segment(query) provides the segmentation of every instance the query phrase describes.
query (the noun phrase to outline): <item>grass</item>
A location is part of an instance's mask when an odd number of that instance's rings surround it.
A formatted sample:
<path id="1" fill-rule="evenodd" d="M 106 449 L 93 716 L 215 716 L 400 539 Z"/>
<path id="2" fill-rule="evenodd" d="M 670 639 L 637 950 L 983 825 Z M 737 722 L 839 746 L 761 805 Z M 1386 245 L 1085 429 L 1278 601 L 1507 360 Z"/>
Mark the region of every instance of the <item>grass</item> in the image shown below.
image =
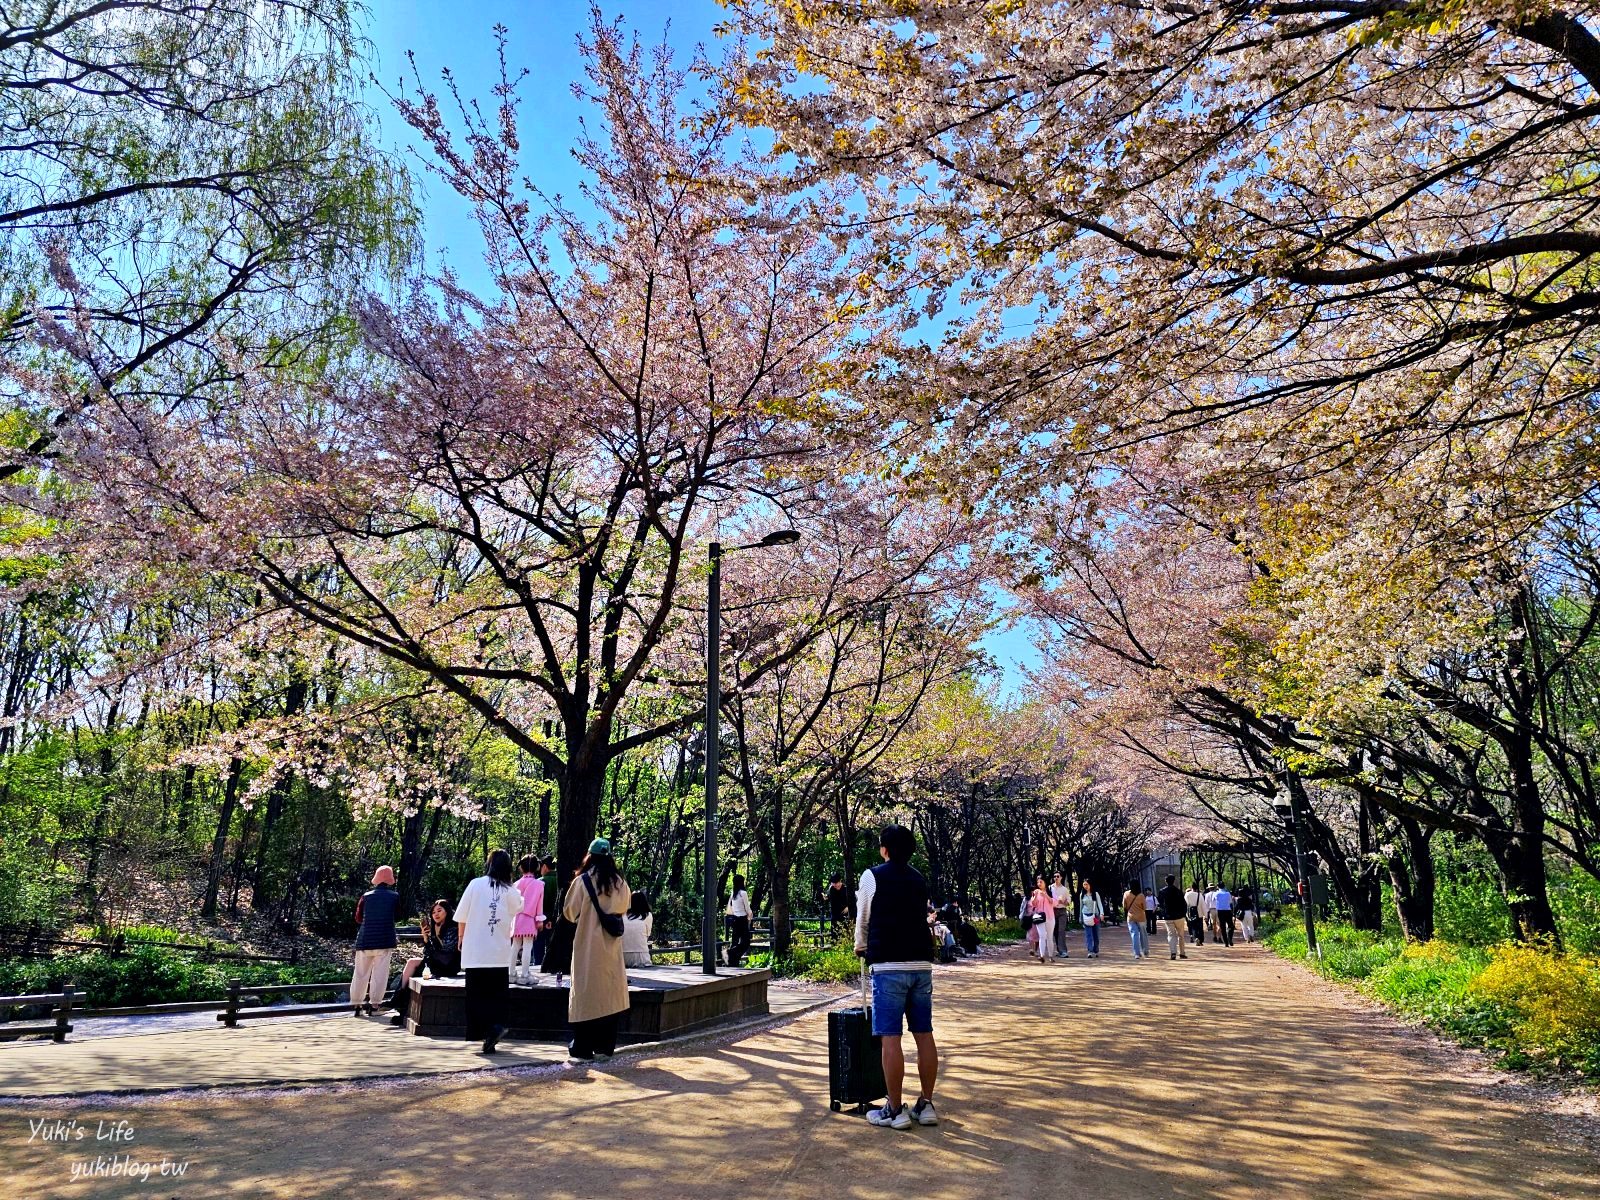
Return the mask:
<path id="1" fill-rule="evenodd" d="M 1357 930 L 1342 922 L 1318 925 L 1322 958 L 1308 957 L 1303 931 L 1297 922 L 1281 919 L 1268 929 L 1263 940 L 1275 954 L 1304 963 L 1322 975 L 1352 985 L 1408 1020 L 1419 1022 L 1461 1042 L 1493 1051 L 1505 1067 L 1577 1073 L 1591 1079 L 1600 1079 L 1600 958 L 1508 943 L 1491 946 L 1466 945 L 1441 939 L 1419 944 Z"/>

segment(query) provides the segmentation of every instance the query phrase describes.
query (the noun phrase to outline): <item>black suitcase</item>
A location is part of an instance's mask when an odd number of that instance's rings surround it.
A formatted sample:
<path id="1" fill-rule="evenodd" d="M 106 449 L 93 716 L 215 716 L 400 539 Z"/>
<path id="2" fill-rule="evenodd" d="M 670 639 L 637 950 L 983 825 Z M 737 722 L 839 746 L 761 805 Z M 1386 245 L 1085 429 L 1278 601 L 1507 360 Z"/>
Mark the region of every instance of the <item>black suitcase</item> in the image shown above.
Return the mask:
<path id="1" fill-rule="evenodd" d="M 862 971 L 862 1005 L 857 1008 L 831 1011 L 828 1015 L 830 1106 L 835 1113 L 845 1105 L 853 1105 L 857 1113 L 864 1113 L 886 1095 L 879 1040 L 871 1035 L 871 1013 L 866 984 L 866 971 Z"/>

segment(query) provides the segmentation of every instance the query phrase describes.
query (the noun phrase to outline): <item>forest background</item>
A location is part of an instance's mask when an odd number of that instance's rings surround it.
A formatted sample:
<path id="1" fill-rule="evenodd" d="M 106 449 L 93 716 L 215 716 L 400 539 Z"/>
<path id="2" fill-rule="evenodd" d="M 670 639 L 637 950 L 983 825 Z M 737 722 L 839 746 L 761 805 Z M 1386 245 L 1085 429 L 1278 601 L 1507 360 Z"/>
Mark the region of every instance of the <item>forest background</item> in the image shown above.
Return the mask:
<path id="1" fill-rule="evenodd" d="M 1585 10 L 1331 5 L 1262 10 L 935 4 L 648 6 L 619 21 L 566 4 L 499 31 L 323 1 L 306 5 L 20 4 L 0 41 L 5 152 L 5 595 L 0 617 L 0 911 L 28 935 L 155 926 L 259 944 L 349 933 L 353 900 L 378 862 L 394 863 L 408 907 L 458 893 L 492 845 L 557 856 L 564 875 L 599 831 L 656 904 L 661 935 L 693 937 L 703 815 L 705 599 L 709 544 L 752 545 L 724 560 L 721 861 L 748 874 L 781 958 L 828 876 L 869 866 L 879 822 L 911 822 L 936 892 L 990 917 L 1055 869 L 1115 892 L 1153 854 L 1184 847 L 1286 882 L 1307 871 L 1369 941 L 1519 943 L 1561 967 L 1566 1011 L 1597 1010 L 1596 632 L 1593 426 L 1595 45 Z"/>

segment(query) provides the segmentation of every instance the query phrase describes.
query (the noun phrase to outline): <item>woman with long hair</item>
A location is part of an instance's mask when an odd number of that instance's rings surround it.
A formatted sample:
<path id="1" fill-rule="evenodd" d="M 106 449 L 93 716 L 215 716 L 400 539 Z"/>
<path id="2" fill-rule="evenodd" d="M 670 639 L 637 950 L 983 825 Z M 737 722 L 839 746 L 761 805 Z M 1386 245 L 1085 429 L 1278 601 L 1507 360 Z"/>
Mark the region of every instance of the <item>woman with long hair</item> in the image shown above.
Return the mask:
<path id="1" fill-rule="evenodd" d="M 577 876 L 566 892 L 562 914 L 575 925 L 569 997 L 570 1057 L 575 1062 L 608 1057 L 614 1053 L 621 1016 L 629 1007 L 628 984 L 623 954 L 624 915 L 629 909 L 633 893 L 617 868 L 608 839 L 594 838 Z"/>
<path id="2" fill-rule="evenodd" d="M 641 890 L 633 892 L 627 913 L 623 939 L 624 966 L 630 968 L 641 968 L 653 966 L 649 945 L 653 927 L 653 918 L 647 893 Z"/>
<path id="3" fill-rule="evenodd" d="M 1051 963 L 1055 956 L 1055 926 L 1056 914 L 1054 902 L 1043 877 L 1039 876 L 1030 900 L 1031 919 L 1037 935 L 1037 955 L 1041 963 Z M 1045 918 L 1041 923 L 1036 918 L 1041 915 Z"/>
<path id="4" fill-rule="evenodd" d="M 732 893 L 727 906 L 726 914 L 730 922 L 730 938 L 727 950 L 728 966 L 737 967 L 741 965 L 744 955 L 748 953 L 752 941 L 751 924 L 753 913 L 745 878 L 742 874 L 734 874 L 732 882 Z"/>
<path id="5" fill-rule="evenodd" d="M 392 1025 L 403 1026 L 409 1003 L 409 981 L 425 968 L 430 978 L 447 978 L 459 975 L 461 958 L 458 929 L 454 921 L 454 905 L 447 899 L 441 898 L 434 901 L 427 917 L 419 923 L 423 947 L 423 956 L 407 959 L 395 997 L 396 1014 L 392 1019 Z"/>
<path id="6" fill-rule="evenodd" d="M 1084 928 L 1086 947 L 1086 957 L 1093 959 L 1099 956 L 1100 928 L 1104 923 L 1105 913 L 1102 901 L 1089 879 L 1085 878 L 1082 882 L 1079 903 L 1080 920 Z"/>
<path id="7" fill-rule="evenodd" d="M 493 1054 L 508 1025 L 509 972 L 512 961 L 512 938 L 514 919 L 523 906 L 523 897 L 512 884 L 512 858 L 506 850 L 497 848 L 489 853 L 484 874 L 469 883 L 456 908 L 462 971 L 465 980 L 466 1038 L 470 1041 L 482 1039 L 482 1053 Z"/>

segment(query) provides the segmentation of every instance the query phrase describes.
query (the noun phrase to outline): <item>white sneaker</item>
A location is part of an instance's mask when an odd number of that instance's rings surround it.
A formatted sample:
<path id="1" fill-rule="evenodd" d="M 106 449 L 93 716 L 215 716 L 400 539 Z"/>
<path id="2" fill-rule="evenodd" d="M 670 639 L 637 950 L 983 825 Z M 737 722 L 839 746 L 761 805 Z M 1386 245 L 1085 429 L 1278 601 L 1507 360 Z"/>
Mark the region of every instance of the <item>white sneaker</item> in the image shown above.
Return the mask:
<path id="1" fill-rule="evenodd" d="M 909 1129 L 913 1122 L 909 1109 L 903 1103 L 896 1112 L 886 1104 L 882 1108 L 874 1109 L 867 1114 L 867 1119 L 872 1125 L 881 1127 L 886 1126 L 899 1130 Z"/>
<path id="2" fill-rule="evenodd" d="M 925 1098 L 920 1098 L 910 1111 L 910 1115 L 919 1124 L 925 1126 L 935 1126 L 940 1123 L 932 1101 Z"/>

